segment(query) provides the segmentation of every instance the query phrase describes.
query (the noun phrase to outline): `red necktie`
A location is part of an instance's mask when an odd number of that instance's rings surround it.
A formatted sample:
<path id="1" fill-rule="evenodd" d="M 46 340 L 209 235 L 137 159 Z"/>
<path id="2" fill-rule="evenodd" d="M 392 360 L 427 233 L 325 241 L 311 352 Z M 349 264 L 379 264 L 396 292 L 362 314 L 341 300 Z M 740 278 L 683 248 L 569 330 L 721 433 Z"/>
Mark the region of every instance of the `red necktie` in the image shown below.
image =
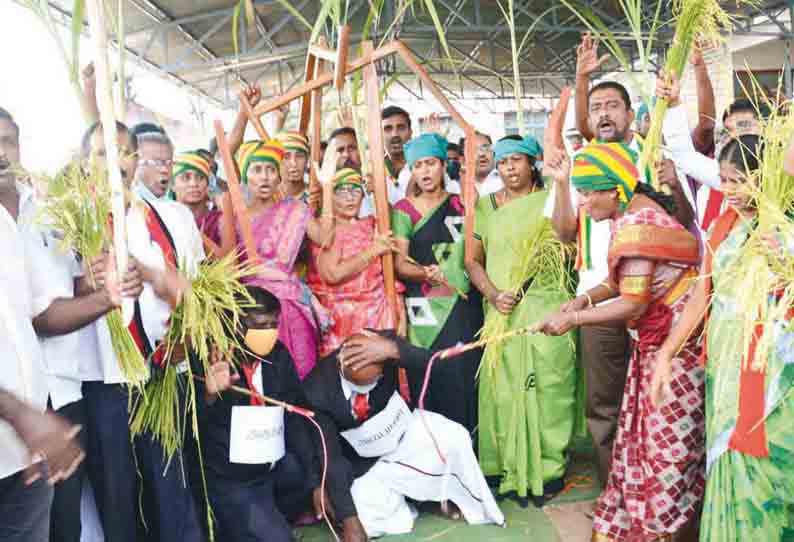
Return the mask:
<path id="1" fill-rule="evenodd" d="M 260 362 L 256 362 L 255 364 L 242 363 L 241 366 L 243 370 L 249 390 L 255 393 L 250 398 L 250 406 L 264 406 L 265 404 L 258 392 L 254 384 L 253 379 Z"/>
<path id="2" fill-rule="evenodd" d="M 357 421 L 363 422 L 369 417 L 370 406 L 368 402 L 368 396 L 365 394 L 361 394 L 357 393 L 353 399 L 353 412 L 355 416 Z"/>

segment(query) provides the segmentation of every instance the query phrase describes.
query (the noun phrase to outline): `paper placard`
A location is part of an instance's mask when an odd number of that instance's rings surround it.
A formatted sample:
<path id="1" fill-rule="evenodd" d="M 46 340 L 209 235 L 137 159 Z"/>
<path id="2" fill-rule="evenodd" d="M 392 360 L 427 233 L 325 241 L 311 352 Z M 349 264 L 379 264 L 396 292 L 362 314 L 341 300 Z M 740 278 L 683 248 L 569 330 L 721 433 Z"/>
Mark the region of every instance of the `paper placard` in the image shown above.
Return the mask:
<path id="1" fill-rule="evenodd" d="M 245 464 L 259 464 L 274 463 L 282 458 L 285 453 L 284 424 L 284 409 L 280 407 L 250 406 L 233 406 L 231 416 L 230 447 L 230 462 Z"/>
<path id="2" fill-rule="evenodd" d="M 411 411 L 399 393 L 395 392 L 384 409 L 359 427 L 340 433 L 361 457 L 378 457 L 388 454 L 397 448 L 401 438 L 407 429 L 412 419 Z"/>

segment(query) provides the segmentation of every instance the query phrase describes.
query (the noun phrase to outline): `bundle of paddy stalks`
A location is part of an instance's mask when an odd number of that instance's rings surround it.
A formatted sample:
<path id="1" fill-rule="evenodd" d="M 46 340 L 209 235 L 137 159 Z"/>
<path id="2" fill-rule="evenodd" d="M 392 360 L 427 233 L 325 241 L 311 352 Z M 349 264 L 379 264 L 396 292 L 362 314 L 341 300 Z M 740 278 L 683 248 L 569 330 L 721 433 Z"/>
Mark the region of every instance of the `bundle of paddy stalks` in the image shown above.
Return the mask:
<path id="1" fill-rule="evenodd" d="M 674 38 L 667 54 L 663 72 L 680 80 L 693 47 L 696 41 L 704 43 L 719 43 L 723 41 L 722 31 L 732 28 L 733 18 L 722 8 L 718 0 L 674 0 L 673 7 L 675 26 Z M 669 105 L 666 99 L 656 100 L 651 115 L 651 125 L 645 140 L 640 161 L 640 171 L 644 171 L 647 166 L 657 163 L 661 157 L 663 121 Z M 658 188 L 656 168 L 650 168 L 653 187 Z"/>
<path id="2" fill-rule="evenodd" d="M 184 443 L 189 429 L 195 441 L 205 498 L 207 524 L 211 542 L 215 540 L 213 514 L 208 500 L 198 424 L 197 403 L 194 374 L 191 359 L 199 362 L 202 375 L 210 374 L 210 365 L 221 358 L 234 364 L 235 356 L 243 347 L 235 338 L 244 310 L 254 306 L 254 302 L 243 285 L 242 280 L 257 273 L 256 267 L 238 263 L 238 254 L 232 253 L 218 260 L 207 260 L 199 265 L 197 273 L 182 296 L 169 321 L 169 329 L 163 341 L 164 355 L 153 356 L 152 376 L 144 391 L 133 399 L 130 420 L 130 431 L 133 436 L 147 433 L 162 445 L 168 464 Z M 184 356 L 189 357 L 185 363 L 181 363 Z M 158 364 L 153 358 L 162 359 Z"/>
<path id="3" fill-rule="evenodd" d="M 231 361 L 242 347 L 235 338 L 233 331 L 239 327 L 242 313 L 254 304 L 241 281 L 256 273 L 256 268 L 238 263 L 236 254 L 232 253 L 218 260 L 207 260 L 199 265 L 198 270 L 171 316 L 168 331 L 162 343 L 164 354 L 153 356 L 153 363 L 152 377 L 142 394 L 136 397 L 131 416 L 131 431 L 133 435 L 148 433 L 161 443 L 169 460 L 180 447 L 185 435 L 185 421 L 190 419 L 194 435 L 197 431 L 195 413 L 195 393 L 190 362 L 183 365 L 187 378 L 179 379 L 177 365 L 186 354 L 200 363 L 204 374 L 208 374 L 214 355 Z M 180 389 L 184 385 L 185 405 L 180 406 Z"/>
<path id="4" fill-rule="evenodd" d="M 47 187 L 47 197 L 41 200 L 41 213 L 38 219 L 45 227 L 53 229 L 61 239 L 61 249 L 74 251 L 85 261 L 89 261 L 111 249 L 113 232 L 110 226 L 111 208 L 111 188 L 107 174 L 74 161 L 68 165 L 52 178 L 41 178 Z M 123 321 L 121 309 L 115 309 L 106 315 L 106 322 L 114 351 L 122 373 L 131 386 L 141 387 L 149 375 L 143 357 Z"/>
<path id="5" fill-rule="evenodd" d="M 549 220 L 538 221 L 532 230 L 524 237 L 514 240 L 513 250 L 521 256 L 510 273 L 510 284 L 507 290 L 514 295 L 522 295 L 527 288 L 537 289 L 573 291 L 574 287 L 571 263 L 576 247 L 562 243 L 555 237 Z M 504 345 L 504 338 L 509 337 L 510 315 L 503 314 L 496 310 L 489 310 L 479 337 L 486 346 L 479 370 L 485 369 L 491 371 L 500 363 Z"/>
<path id="6" fill-rule="evenodd" d="M 791 241 L 794 237 L 794 179 L 784 171 L 784 159 L 790 136 L 794 131 L 794 112 L 783 113 L 775 108 L 763 128 L 759 171 L 743 185 L 757 210 L 757 221 L 733 266 L 726 271 L 733 277 L 731 283 L 742 286 L 735 291 L 738 313 L 743 319 L 743 350 L 748 353 L 752 341 L 755 350 L 751 370 L 763 371 L 776 335 L 782 331 L 788 333 L 793 332 L 791 313 L 794 306 L 794 245 Z M 745 364 L 750 356 L 744 356 Z"/>

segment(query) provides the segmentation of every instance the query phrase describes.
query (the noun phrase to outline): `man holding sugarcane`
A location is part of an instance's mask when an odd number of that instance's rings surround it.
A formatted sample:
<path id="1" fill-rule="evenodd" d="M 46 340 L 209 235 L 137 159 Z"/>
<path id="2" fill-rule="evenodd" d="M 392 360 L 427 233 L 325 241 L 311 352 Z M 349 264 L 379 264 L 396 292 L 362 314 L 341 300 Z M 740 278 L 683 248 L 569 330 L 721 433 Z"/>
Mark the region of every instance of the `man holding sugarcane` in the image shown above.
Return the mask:
<path id="1" fill-rule="evenodd" d="M 16 393 L 34 408 L 43 410 L 47 404 L 75 424 L 65 440 L 75 440 L 84 421 L 78 365 L 83 355 L 92 355 L 86 349 L 86 326 L 120 305 L 122 296 L 136 298 L 141 292 L 140 277 L 133 263 L 121 282 L 115 272 L 103 272 L 100 265 L 93 265 L 97 277 L 101 277 L 102 288 L 88 284 L 73 257 L 57 251 L 55 235 L 38 225 L 41 212 L 30 188 L 18 180 L 15 170 L 20 164 L 19 129 L 10 114 L 0 108 L 0 213 L 4 219 L 3 252 L 5 265 L 0 265 L 2 289 L 0 293 L 0 328 L 5 330 L 1 351 L 8 357 L 0 368 L 0 381 L 5 389 Z M 52 540 L 80 540 L 80 499 L 82 483 L 80 475 L 68 480 L 83 457 L 76 457 L 71 466 L 41 462 L 29 468 L 25 481 L 22 470 L 31 463 L 28 454 L 38 453 L 29 427 L 15 438 L 7 425 L 0 423 L 0 442 L 3 458 L 0 462 L 0 540 L 48 540 L 51 491 L 45 482 L 34 478 L 46 478 L 50 485 L 57 484 L 54 492 Z M 33 331 L 44 338 L 42 351 Z M 42 433 L 48 431 L 43 417 Z"/>
<path id="2" fill-rule="evenodd" d="M 132 441 L 130 437 L 127 382 L 114 351 L 105 319 L 97 321 L 99 363 L 85 369 L 83 391 L 86 401 L 89 432 L 89 472 L 95 492 L 106 541 L 137 541 L 139 536 L 162 542 L 184 542 L 202 537 L 192 496 L 179 461 L 168 465 L 162 446 L 148 435 Z M 130 254 L 137 260 L 145 285 L 136 307 L 130 331 L 143 355 L 156 367 L 172 362 L 184 367 L 184 353 L 175 352 L 169 360 L 165 360 L 159 344 L 165 335 L 171 313 L 188 283 L 183 273 L 192 274 L 204 256 L 202 241 L 190 211 L 182 205 L 167 201 L 145 201 L 136 199 L 127 212 L 127 237 Z M 120 168 L 127 188 L 134 177 L 137 164 L 134 155 L 137 143 L 123 123 L 117 123 L 117 143 L 120 149 Z M 92 165 L 101 171 L 105 166 L 105 147 L 102 127 L 94 124 L 84 138 Z M 139 514 L 139 470 L 143 479 L 144 509 Z M 147 533 L 137 519 L 142 515 L 145 520 Z"/>

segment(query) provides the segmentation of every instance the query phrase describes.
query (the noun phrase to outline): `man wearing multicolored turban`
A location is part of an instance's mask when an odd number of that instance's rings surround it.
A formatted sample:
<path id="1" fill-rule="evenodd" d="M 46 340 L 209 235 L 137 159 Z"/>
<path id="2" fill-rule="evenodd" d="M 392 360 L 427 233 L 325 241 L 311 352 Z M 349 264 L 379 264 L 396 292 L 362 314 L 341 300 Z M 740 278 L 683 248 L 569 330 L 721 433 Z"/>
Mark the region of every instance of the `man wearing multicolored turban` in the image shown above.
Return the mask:
<path id="1" fill-rule="evenodd" d="M 261 162 L 269 163 L 275 166 L 276 170 L 280 172 L 280 166 L 284 156 L 284 148 L 281 142 L 274 139 L 266 142 L 259 140 L 248 141 L 242 144 L 238 150 L 235 157 L 240 171 L 240 179 L 243 184 L 247 184 L 249 179 L 249 171 L 252 165 Z"/>
<path id="2" fill-rule="evenodd" d="M 284 157 L 281 164 L 281 177 L 283 184 L 283 191 L 287 197 L 292 197 L 306 202 L 308 198 L 308 189 L 307 168 L 310 154 L 310 150 L 308 138 L 300 132 L 294 131 L 286 131 L 279 134 L 276 139 L 281 143 L 284 149 Z"/>
<path id="3" fill-rule="evenodd" d="M 211 164 L 204 155 L 197 151 L 190 151 L 179 154 L 175 158 L 172 170 L 173 186 L 173 195 L 176 200 L 190 209 L 200 231 L 215 244 L 220 244 L 220 222 L 221 214 L 220 210 L 211 208 L 209 193 L 209 178 L 211 171 Z"/>

